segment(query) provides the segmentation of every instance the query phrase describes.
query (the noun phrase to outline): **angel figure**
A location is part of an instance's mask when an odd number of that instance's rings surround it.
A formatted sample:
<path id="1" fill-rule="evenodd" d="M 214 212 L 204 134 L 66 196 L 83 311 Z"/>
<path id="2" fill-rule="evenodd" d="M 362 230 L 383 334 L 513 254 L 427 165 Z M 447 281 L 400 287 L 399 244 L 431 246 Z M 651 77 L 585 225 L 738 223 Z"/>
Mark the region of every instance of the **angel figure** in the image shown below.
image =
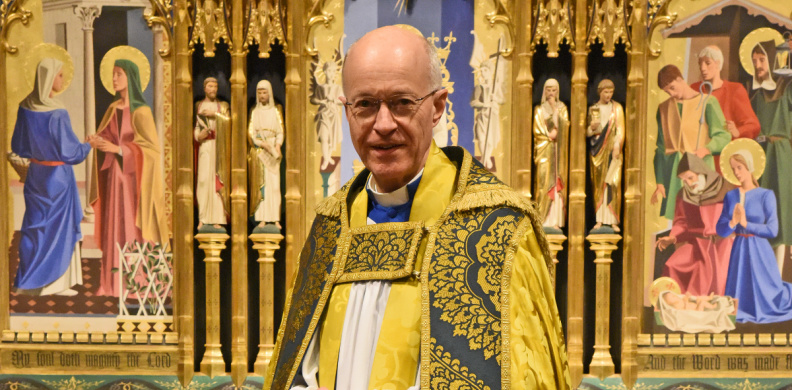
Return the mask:
<path id="1" fill-rule="evenodd" d="M 476 75 L 476 83 L 470 105 L 475 110 L 474 127 L 474 134 L 480 153 L 480 160 L 488 170 L 492 170 L 494 166 L 492 155 L 500 140 L 500 133 L 499 108 L 505 101 L 503 93 L 503 65 L 501 56 L 499 52 L 491 56 L 485 55 L 483 46 L 474 33 L 474 48 L 470 63 Z"/>
<path id="2" fill-rule="evenodd" d="M 321 145 L 321 170 L 325 171 L 333 161 L 331 154 L 341 142 L 342 109 L 343 105 L 339 99 L 343 94 L 342 88 L 337 83 L 338 72 L 343 60 L 339 42 L 339 49 L 337 49 L 333 60 L 322 63 L 318 61 L 312 63 L 312 72 L 311 85 L 312 93 L 310 97 L 310 103 L 318 106 L 315 118 L 316 128 L 318 140 Z M 325 83 L 320 83 L 321 73 L 324 73 Z"/>

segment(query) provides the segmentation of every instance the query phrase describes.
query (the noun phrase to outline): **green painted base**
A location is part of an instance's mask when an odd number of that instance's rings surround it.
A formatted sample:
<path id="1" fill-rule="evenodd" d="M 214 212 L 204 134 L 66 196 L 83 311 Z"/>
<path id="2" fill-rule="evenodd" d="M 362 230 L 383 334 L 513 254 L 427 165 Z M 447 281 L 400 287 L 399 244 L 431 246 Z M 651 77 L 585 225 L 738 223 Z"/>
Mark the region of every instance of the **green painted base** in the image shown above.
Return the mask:
<path id="1" fill-rule="evenodd" d="M 0 375 L 0 389 L 53 390 L 75 389 L 84 390 L 115 389 L 156 390 L 179 390 L 183 389 L 177 377 L 173 376 L 103 376 L 81 375 Z M 220 376 L 213 378 L 196 373 L 186 390 L 217 390 L 234 389 L 231 376 Z M 263 377 L 248 377 L 240 389 L 249 390 L 260 390 L 263 386 Z"/>
<path id="2" fill-rule="evenodd" d="M 639 378 L 633 389 L 638 390 L 764 390 L 792 390 L 792 372 L 789 378 Z M 627 390 L 621 379 L 616 377 L 601 381 L 596 378 L 586 377 L 577 389 L 584 390 Z"/>

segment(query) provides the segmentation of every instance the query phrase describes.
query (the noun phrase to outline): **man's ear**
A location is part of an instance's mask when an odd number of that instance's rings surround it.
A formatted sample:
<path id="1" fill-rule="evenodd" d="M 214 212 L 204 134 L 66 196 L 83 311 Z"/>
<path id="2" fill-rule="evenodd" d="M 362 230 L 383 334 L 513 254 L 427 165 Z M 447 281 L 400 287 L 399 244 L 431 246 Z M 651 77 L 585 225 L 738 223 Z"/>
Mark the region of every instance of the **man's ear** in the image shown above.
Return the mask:
<path id="1" fill-rule="evenodd" d="M 439 122 L 446 108 L 446 103 L 448 94 L 448 90 L 443 88 L 434 93 L 433 108 L 433 126 L 436 126 Z"/>

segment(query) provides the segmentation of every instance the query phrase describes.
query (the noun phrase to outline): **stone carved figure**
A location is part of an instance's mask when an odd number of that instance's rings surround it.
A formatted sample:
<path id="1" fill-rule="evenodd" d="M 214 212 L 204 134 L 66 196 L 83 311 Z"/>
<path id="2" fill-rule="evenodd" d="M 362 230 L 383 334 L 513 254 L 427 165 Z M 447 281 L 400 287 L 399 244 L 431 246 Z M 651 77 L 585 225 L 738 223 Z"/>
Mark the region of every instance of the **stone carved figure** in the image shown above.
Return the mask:
<path id="1" fill-rule="evenodd" d="M 205 98 L 195 104 L 196 120 L 193 134 L 197 149 L 197 162 L 195 193 L 199 214 L 198 230 L 224 230 L 221 225 L 227 224 L 226 214 L 228 210 L 228 182 L 229 176 L 228 165 L 230 142 L 230 116 L 228 103 L 220 100 L 217 95 L 218 81 L 212 77 L 207 77 L 204 81 Z"/>
<path id="2" fill-rule="evenodd" d="M 621 178 L 625 129 L 624 111 L 620 103 L 612 100 L 615 86 L 611 80 L 605 79 L 599 83 L 597 90 L 600 98 L 598 102 L 591 106 L 588 111 L 588 121 L 589 125 L 586 129 L 591 166 L 590 173 L 594 191 L 593 195 L 596 212 L 594 231 L 605 225 L 610 226 L 615 232 L 619 232 L 621 196 Z"/>
<path id="3" fill-rule="evenodd" d="M 259 222 L 258 228 L 262 228 L 267 224 L 273 224 L 280 230 L 281 201 L 280 170 L 282 158 L 281 148 L 284 138 L 284 130 L 281 112 L 275 104 L 270 82 L 262 79 L 257 85 L 256 95 L 257 103 L 251 114 L 248 130 L 250 147 L 249 152 L 250 198 L 250 211 L 255 221 Z"/>
<path id="4" fill-rule="evenodd" d="M 548 79 L 544 84 L 541 104 L 534 108 L 533 130 L 535 175 L 533 188 L 539 215 L 544 221 L 542 226 L 558 232 L 565 224 L 565 207 L 568 161 L 567 139 L 569 128 L 569 117 L 566 105 L 559 100 L 559 83 L 554 79 Z"/>
<path id="5" fill-rule="evenodd" d="M 343 95 L 342 87 L 336 83 L 340 66 L 343 60 L 340 50 L 337 50 L 335 58 L 320 65 L 316 62 L 312 64 L 313 69 L 311 83 L 312 93 L 310 97 L 310 103 L 318 106 L 315 118 L 317 137 L 321 147 L 321 161 L 320 170 L 326 170 L 333 163 L 332 152 L 341 144 L 342 130 L 342 104 L 338 98 Z M 324 82 L 320 82 L 322 72 L 324 76 Z"/>
<path id="6" fill-rule="evenodd" d="M 480 160 L 486 168 L 490 170 L 494 169 L 493 153 L 500 141 L 500 117 L 499 113 L 500 105 L 505 102 L 503 91 L 503 80 L 504 80 L 502 59 L 499 53 L 489 57 L 484 54 L 484 47 L 475 36 L 474 48 L 470 63 L 476 75 L 476 83 L 470 103 L 475 112 L 474 125 L 474 136 L 480 152 Z"/>

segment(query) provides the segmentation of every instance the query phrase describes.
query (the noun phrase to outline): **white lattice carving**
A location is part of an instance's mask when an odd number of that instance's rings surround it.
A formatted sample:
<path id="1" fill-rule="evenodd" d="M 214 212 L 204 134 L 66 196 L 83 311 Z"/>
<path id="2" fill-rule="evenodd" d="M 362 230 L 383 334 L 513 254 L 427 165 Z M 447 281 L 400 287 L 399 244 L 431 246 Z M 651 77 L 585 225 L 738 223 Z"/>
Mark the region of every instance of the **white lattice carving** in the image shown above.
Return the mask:
<path id="1" fill-rule="evenodd" d="M 119 299 L 119 317 L 127 317 L 153 319 L 159 319 L 171 316 L 166 309 L 166 302 L 171 295 L 173 283 L 172 256 L 167 247 L 159 244 L 142 243 L 136 242 L 127 243 L 122 247 L 116 244 L 121 255 L 118 275 L 121 288 Z"/>

